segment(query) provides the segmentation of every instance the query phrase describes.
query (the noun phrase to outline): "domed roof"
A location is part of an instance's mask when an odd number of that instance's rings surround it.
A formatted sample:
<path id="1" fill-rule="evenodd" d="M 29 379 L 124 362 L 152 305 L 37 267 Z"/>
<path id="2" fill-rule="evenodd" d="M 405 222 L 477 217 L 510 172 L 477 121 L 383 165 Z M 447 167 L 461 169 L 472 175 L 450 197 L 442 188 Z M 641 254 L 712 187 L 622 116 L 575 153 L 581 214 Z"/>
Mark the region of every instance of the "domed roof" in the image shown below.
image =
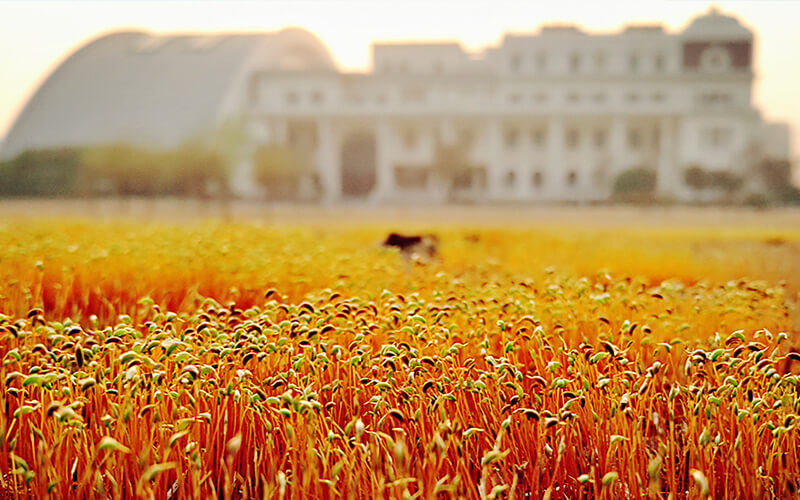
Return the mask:
<path id="1" fill-rule="evenodd" d="M 682 33 L 682 37 L 697 40 L 731 40 L 752 39 L 752 32 L 741 24 L 735 17 L 723 14 L 717 8 L 713 7 L 707 13 L 694 19 Z"/>
<path id="2" fill-rule="evenodd" d="M 253 72 L 276 70 L 336 70 L 335 60 L 325 46 L 313 33 L 297 28 L 291 28 L 271 33 L 159 35 L 136 31 L 110 33 L 84 45 L 58 66 L 38 89 L 13 124 L 0 152 L 0 157 L 11 157 L 27 149 L 72 146 L 82 146 L 120 142 L 157 147 L 173 147 L 195 135 L 211 131 L 226 119 L 242 111 L 250 77 Z"/>

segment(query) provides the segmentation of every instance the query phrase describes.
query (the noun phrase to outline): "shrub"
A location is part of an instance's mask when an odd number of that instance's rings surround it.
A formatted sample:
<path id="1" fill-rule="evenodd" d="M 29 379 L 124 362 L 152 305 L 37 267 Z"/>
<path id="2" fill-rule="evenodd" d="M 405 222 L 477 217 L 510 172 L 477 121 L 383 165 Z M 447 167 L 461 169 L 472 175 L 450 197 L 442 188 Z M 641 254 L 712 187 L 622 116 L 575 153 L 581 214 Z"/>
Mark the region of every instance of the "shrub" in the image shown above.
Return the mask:
<path id="1" fill-rule="evenodd" d="M 168 189 L 171 194 L 187 196 L 204 197 L 210 195 L 211 190 L 216 187 L 220 192 L 227 192 L 228 186 L 228 170 L 226 161 L 221 154 L 209 149 L 185 146 L 170 154 L 169 163 L 166 173 L 168 177 Z"/>
<path id="2" fill-rule="evenodd" d="M 256 181 L 266 189 L 270 197 L 274 199 L 292 199 L 297 198 L 301 177 L 309 171 L 308 165 L 297 152 L 287 146 L 274 144 L 263 146 L 257 149 L 254 156 L 254 176 Z"/>
<path id="3" fill-rule="evenodd" d="M 710 183 L 709 173 L 701 167 L 697 165 L 692 165 L 685 170 L 684 175 L 684 181 L 686 185 L 694 189 L 699 190 L 707 188 Z"/>
<path id="4" fill-rule="evenodd" d="M 732 193 L 738 190 L 743 185 L 743 179 L 739 176 L 728 171 L 717 171 L 708 173 L 708 186 L 721 189 L 728 193 Z"/>
<path id="5" fill-rule="evenodd" d="M 640 167 L 627 170 L 620 173 L 617 177 L 614 184 L 614 196 L 619 199 L 630 201 L 651 201 L 655 190 L 657 177 L 653 170 L 644 167 Z"/>
<path id="6" fill-rule="evenodd" d="M 73 148 L 58 148 L 26 151 L 14 158 L 0 164 L 0 195 L 9 196 L 61 196 L 71 194 L 74 188 L 80 166 L 80 154 L 78 150 Z"/>
<path id="7" fill-rule="evenodd" d="M 169 174 L 167 168 L 168 158 L 164 153 L 135 147 L 127 144 L 119 143 L 89 148 L 85 151 L 82 159 L 83 167 L 82 172 L 91 191 L 102 181 L 107 181 L 110 185 L 113 193 L 119 195 L 150 196 L 169 192 L 165 187 Z"/>
<path id="8" fill-rule="evenodd" d="M 792 170 L 790 161 L 785 159 L 767 159 L 758 164 L 756 170 L 767 192 L 767 197 L 778 203 L 787 203 L 796 204 L 800 203 L 800 191 L 797 187 L 793 185 L 791 177 Z"/>

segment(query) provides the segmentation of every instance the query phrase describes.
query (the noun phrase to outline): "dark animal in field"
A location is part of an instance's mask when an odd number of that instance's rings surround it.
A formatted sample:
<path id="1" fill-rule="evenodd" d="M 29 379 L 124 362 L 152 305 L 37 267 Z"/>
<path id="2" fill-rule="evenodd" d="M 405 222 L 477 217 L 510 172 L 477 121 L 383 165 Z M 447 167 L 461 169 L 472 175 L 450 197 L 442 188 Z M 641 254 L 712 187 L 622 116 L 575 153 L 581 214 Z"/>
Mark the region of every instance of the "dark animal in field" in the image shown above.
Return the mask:
<path id="1" fill-rule="evenodd" d="M 409 235 L 404 235 L 397 233 L 390 233 L 382 244 L 385 247 L 393 247 L 398 249 L 406 261 L 413 261 L 423 263 L 427 263 L 438 257 L 439 251 L 439 240 L 437 236 L 433 234 Z"/>

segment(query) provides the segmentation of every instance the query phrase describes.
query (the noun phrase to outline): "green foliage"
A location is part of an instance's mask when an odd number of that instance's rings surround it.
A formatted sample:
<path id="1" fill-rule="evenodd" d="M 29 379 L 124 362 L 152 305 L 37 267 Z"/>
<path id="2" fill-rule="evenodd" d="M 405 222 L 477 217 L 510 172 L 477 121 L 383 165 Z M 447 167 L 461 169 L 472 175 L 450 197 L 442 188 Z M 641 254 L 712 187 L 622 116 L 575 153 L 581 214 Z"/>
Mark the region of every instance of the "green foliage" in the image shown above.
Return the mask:
<path id="1" fill-rule="evenodd" d="M 168 169 L 169 177 L 167 185 L 171 193 L 186 196 L 197 196 L 201 197 L 209 195 L 209 191 L 213 186 L 222 192 L 227 192 L 228 168 L 223 154 L 212 150 L 184 146 L 169 155 L 170 168 Z"/>
<path id="2" fill-rule="evenodd" d="M 164 153 L 138 148 L 125 144 L 113 144 L 86 149 L 82 161 L 84 167 L 83 174 L 90 192 L 96 191 L 101 183 L 105 181 L 110 184 L 112 193 L 120 195 L 144 195 L 165 194 L 164 183 L 166 175 L 164 168 L 167 159 Z"/>
<path id="3" fill-rule="evenodd" d="M 23 152 L 14 159 L 0 163 L 0 196 L 60 196 L 70 194 L 74 188 L 80 166 L 80 152 L 72 148 L 58 148 Z"/>
<path id="4" fill-rule="evenodd" d="M 739 176 L 728 171 L 708 171 L 697 165 L 692 165 L 684 171 L 684 182 L 690 187 L 696 190 L 713 189 L 720 189 L 728 193 L 733 193 L 740 189 L 743 183 L 743 179 Z"/>
<path id="5" fill-rule="evenodd" d="M 450 180 L 469 169 L 467 156 L 463 148 L 456 146 L 451 146 L 439 145 L 437 148 L 434 161 L 434 171 L 443 178 Z"/>
<path id="6" fill-rule="evenodd" d="M 300 180 L 309 170 L 308 165 L 297 152 L 285 145 L 272 144 L 258 148 L 254 156 L 254 175 L 256 182 L 266 188 L 271 198 L 276 199 L 291 199 L 297 197 Z"/>
<path id="7" fill-rule="evenodd" d="M 709 176 L 705 169 L 697 165 L 692 165 L 685 170 L 684 175 L 684 181 L 688 187 L 698 190 L 702 190 L 709 186 Z"/>
<path id="8" fill-rule="evenodd" d="M 474 169 L 469 163 L 465 148 L 458 145 L 445 145 L 439 144 L 436 151 L 432 168 L 434 174 L 446 187 L 448 196 L 452 196 L 455 189 L 467 187 L 470 185 Z"/>
<path id="9" fill-rule="evenodd" d="M 800 204 L 800 191 L 797 187 L 793 185 L 791 177 L 792 173 L 792 167 L 790 161 L 785 159 L 767 159 L 757 165 L 756 170 L 767 192 L 767 197 L 775 203 L 781 203 Z"/>
<path id="10" fill-rule="evenodd" d="M 0 163 L 0 196 L 46 196 L 101 195 L 105 194 L 146 196 L 161 195 L 192 196 L 208 196 L 214 187 L 219 192 L 227 192 L 228 163 L 220 152 L 200 145 L 185 145 L 175 150 L 152 150 L 119 143 L 83 148 L 69 148 L 34 150 L 27 151 L 10 160 Z"/>
<path id="11" fill-rule="evenodd" d="M 717 171 L 709 173 L 709 187 L 718 188 L 728 193 L 733 193 L 740 189 L 743 183 L 743 179 L 739 176 L 728 171 Z"/>
<path id="12" fill-rule="evenodd" d="M 621 172 L 616 179 L 614 185 L 614 193 L 615 197 L 632 201 L 648 201 L 652 200 L 656 185 L 657 176 L 653 170 L 642 167 L 638 167 Z"/>

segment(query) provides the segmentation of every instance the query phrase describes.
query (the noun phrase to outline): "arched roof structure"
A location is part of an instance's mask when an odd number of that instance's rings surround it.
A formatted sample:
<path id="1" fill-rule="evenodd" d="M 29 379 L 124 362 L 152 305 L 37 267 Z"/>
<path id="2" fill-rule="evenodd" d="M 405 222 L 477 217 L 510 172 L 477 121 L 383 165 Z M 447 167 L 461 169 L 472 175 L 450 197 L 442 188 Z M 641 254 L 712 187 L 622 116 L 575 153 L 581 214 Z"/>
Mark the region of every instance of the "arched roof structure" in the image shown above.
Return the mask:
<path id="1" fill-rule="evenodd" d="M 203 35 L 159 35 L 134 31 L 109 33 L 82 46 L 55 69 L 33 95 L 12 126 L 2 146 L 0 157 L 10 157 L 29 149 L 69 146 L 82 146 L 120 142 L 158 147 L 173 147 L 196 134 L 207 132 L 229 117 L 245 110 L 249 75 L 260 70 L 336 70 L 334 59 L 323 43 L 313 33 L 297 28 L 289 28 L 273 33 Z"/>
<path id="2" fill-rule="evenodd" d="M 699 40 L 751 40 L 753 36 L 752 32 L 747 28 L 741 24 L 737 18 L 721 13 L 717 8 L 711 8 L 707 13 L 696 17 L 682 33 L 682 37 Z"/>

